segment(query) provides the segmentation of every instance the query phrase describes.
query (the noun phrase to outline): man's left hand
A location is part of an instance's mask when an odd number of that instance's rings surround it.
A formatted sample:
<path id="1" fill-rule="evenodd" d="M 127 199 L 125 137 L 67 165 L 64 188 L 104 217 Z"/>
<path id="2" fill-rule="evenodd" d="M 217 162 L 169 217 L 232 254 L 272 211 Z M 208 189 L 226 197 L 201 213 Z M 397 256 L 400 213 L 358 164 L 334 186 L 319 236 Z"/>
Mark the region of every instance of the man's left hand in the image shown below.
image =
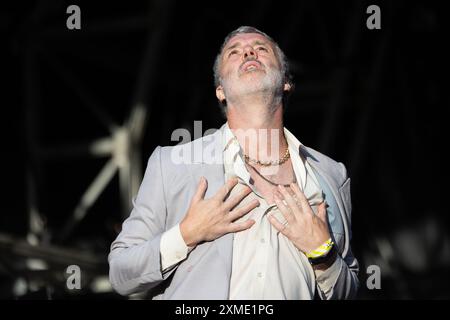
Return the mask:
<path id="1" fill-rule="evenodd" d="M 268 218 L 270 222 L 277 230 L 283 234 L 302 252 L 307 253 L 317 248 L 330 238 L 330 234 L 327 221 L 327 215 L 325 202 L 319 203 L 316 216 L 303 193 L 299 188 L 297 184 L 293 183 L 288 189 L 281 185 L 278 187 L 279 193 L 274 194 L 275 202 L 286 220 L 285 224 L 280 223 L 277 218 L 269 214 Z"/>

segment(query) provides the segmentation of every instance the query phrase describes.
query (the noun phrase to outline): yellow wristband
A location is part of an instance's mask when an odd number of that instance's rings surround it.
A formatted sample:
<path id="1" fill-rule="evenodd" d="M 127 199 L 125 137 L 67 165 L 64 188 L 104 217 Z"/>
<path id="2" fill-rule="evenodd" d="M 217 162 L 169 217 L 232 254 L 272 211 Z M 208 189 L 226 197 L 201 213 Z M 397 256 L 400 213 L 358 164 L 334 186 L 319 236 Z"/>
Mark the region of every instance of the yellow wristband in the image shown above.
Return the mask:
<path id="1" fill-rule="evenodd" d="M 307 253 L 306 256 L 309 258 L 317 258 L 325 255 L 330 251 L 334 244 L 330 237 L 327 241 L 317 248 Z"/>

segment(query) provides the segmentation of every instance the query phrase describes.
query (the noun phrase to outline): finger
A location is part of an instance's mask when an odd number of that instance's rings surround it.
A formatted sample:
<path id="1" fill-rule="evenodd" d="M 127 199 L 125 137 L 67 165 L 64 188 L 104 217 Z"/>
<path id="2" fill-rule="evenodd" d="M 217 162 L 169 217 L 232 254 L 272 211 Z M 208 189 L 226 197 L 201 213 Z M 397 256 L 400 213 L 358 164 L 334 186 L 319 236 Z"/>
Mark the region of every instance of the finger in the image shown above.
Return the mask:
<path id="1" fill-rule="evenodd" d="M 303 212 L 298 212 L 302 210 L 301 209 L 298 205 L 294 198 L 291 196 L 284 186 L 280 185 L 278 185 L 279 190 L 282 195 L 284 200 L 286 201 L 287 205 L 291 210 L 293 214 L 300 214 Z"/>
<path id="2" fill-rule="evenodd" d="M 285 189 L 294 199 L 295 197 L 295 192 L 289 187 L 285 187 Z"/>
<path id="3" fill-rule="evenodd" d="M 251 219 L 247 220 L 248 221 L 237 223 L 231 223 L 228 228 L 227 231 L 228 233 L 235 232 L 239 232 L 248 229 L 255 224 L 255 220 Z"/>
<path id="4" fill-rule="evenodd" d="M 281 193 L 278 189 L 275 189 L 274 191 L 274 195 L 276 195 L 281 199 L 283 199 L 283 197 Z"/>
<path id="5" fill-rule="evenodd" d="M 292 183 L 290 186 L 291 188 L 294 192 L 297 199 L 298 205 L 304 213 L 312 213 L 312 211 L 309 205 L 309 203 L 303 192 L 300 189 L 296 183 Z"/>
<path id="6" fill-rule="evenodd" d="M 269 213 L 268 218 L 269 222 L 273 225 L 276 230 L 283 234 L 285 234 L 287 225 L 285 224 L 280 223 L 277 218 L 270 214 Z"/>
<path id="7" fill-rule="evenodd" d="M 203 200 L 207 189 L 208 185 L 206 178 L 202 177 L 201 177 L 196 191 L 192 199 L 192 202 L 195 203 L 201 201 L 199 200 Z"/>
<path id="8" fill-rule="evenodd" d="M 244 206 L 235 210 L 231 211 L 229 215 L 228 214 L 228 219 L 231 223 L 232 222 L 240 218 L 252 210 L 260 205 L 260 203 L 259 201 L 255 199 Z"/>
<path id="9" fill-rule="evenodd" d="M 274 196 L 275 202 L 276 203 L 278 208 L 288 223 L 293 223 L 295 218 L 290 208 L 284 204 L 282 200 L 279 196 L 275 194 Z"/>
<path id="10" fill-rule="evenodd" d="M 319 219 L 323 221 L 323 222 L 327 224 L 327 217 L 326 202 L 324 201 L 318 205 L 317 211 L 317 215 Z"/>
<path id="11" fill-rule="evenodd" d="M 232 197 L 228 198 L 224 203 L 224 208 L 227 210 L 231 210 L 239 203 L 251 192 L 251 188 L 247 186 L 245 186 L 240 192 Z"/>
<path id="12" fill-rule="evenodd" d="M 239 180 L 235 177 L 228 179 L 227 181 L 218 191 L 215 195 L 214 197 L 218 199 L 219 200 L 223 201 L 225 198 L 233 188 L 237 185 L 238 181 Z"/>

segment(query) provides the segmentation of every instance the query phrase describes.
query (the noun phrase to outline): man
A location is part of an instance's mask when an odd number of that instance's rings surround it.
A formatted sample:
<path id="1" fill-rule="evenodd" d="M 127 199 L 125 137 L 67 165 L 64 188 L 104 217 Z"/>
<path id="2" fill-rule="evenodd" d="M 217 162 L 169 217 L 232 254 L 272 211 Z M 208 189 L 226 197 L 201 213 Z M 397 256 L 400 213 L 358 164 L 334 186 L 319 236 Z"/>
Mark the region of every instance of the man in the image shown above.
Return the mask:
<path id="1" fill-rule="evenodd" d="M 283 125 L 284 96 L 292 89 L 286 58 L 276 43 L 266 34 L 252 27 L 240 27 L 226 37 L 215 64 L 216 95 L 223 107 L 227 122 L 216 132 L 187 144 L 173 147 L 157 147 L 149 159 L 145 175 L 130 216 L 124 223 L 121 232 L 112 245 L 109 257 L 111 283 L 115 290 L 124 295 L 147 290 L 154 299 L 314 299 L 342 299 L 355 297 L 358 285 L 358 264 L 350 249 L 351 219 L 350 181 L 343 165 L 301 144 Z M 184 153 L 184 162 L 174 161 L 176 154 Z M 185 160 L 191 151 L 194 155 Z M 299 119 L 299 126 L 306 120 Z"/>

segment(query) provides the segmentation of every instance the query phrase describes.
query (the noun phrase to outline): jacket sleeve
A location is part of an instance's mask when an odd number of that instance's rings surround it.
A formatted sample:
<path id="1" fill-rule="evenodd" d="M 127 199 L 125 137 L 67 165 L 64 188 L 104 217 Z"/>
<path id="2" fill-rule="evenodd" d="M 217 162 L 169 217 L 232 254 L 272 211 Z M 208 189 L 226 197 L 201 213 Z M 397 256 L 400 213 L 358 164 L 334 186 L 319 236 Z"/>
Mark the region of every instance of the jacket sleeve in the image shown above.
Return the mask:
<path id="1" fill-rule="evenodd" d="M 359 267 L 356 258 L 352 255 L 350 247 L 345 256 L 341 257 L 339 254 L 337 259 L 342 261 L 337 261 L 336 265 L 341 266 L 337 272 L 339 272 L 334 283 L 329 286 L 326 291 L 322 290 L 320 285 L 318 285 L 318 289 L 319 297 L 324 300 L 341 299 L 355 299 L 359 285 L 358 275 Z"/>
<path id="2" fill-rule="evenodd" d="M 168 272 L 163 273 L 161 268 L 160 245 L 161 237 L 165 229 L 167 211 L 161 164 L 161 148 L 158 146 L 150 157 L 147 166 L 144 177 L 138 192 L 137 196 L 133 202 L 133 208 L 131 214 L 123 223 L 121 232 L 112 244 L 108 260 L 110 269 L 109 274 L 111 285 L 120 295 L 126 295 L 147 290 L 157 285 L 170 276 L 176 268 L 172 269 Z"/>
<path id="3" fill-rule="evenodd" d="M 350 245 L 351 237 L 352 239 L 351 224 L 351 211 L 352 209 L 350 193 L 350 178 L 348 178 L 344 164 L 339 163 L 344 182 L 341 187 L 341 189 L 345 188 L 342 198 L 345 208 L 348 228 L 345 236 L 348 237 L 348 248 L 338 255 L 337 259 L 342 261 L 338 261 L 337 265 L 340 265 L 338 277 L 327 277 L 335 279 L 334 282 L 326 286 L 328 288 L 325 292 L 320 289 L 321 285 L 318 285 L 318 291 L 320 299 L 355 299 L 359 285 L 358 275 L 359 269 L 359 265 L 357 260 L 353 255 Z"/>

